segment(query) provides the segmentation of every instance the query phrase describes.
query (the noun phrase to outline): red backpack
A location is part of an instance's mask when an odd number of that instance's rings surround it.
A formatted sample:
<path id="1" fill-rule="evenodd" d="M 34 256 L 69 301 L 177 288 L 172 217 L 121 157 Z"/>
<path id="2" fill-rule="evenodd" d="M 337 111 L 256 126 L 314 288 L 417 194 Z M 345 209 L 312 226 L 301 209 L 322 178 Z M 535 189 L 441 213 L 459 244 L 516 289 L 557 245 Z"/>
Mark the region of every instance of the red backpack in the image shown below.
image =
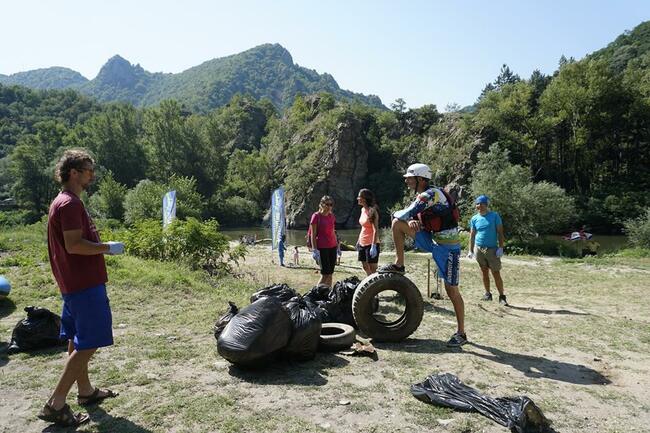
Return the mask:
<path id="1" fill-rule="evenodd" d="M 460 212 L 454 199 L 442 188 L 436 188 L 441 191 L 447 200 L 448 206 L 441 210 L 436 210 L 429 208 L 418 214 L 418 218 L 425 231 L 434 232 L 438 232 L 457 227 L 460 219 Z"/>

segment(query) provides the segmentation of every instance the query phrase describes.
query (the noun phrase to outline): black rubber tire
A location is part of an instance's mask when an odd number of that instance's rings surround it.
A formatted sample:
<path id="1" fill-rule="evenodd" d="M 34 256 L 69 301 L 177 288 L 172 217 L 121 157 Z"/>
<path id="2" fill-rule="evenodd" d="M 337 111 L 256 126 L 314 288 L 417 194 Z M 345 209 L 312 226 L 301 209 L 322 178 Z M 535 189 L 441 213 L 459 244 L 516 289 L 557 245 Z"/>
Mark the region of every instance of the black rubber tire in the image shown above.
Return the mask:
<path id="1" fill-rule="evenodd" d="M 340 323 L 323 323 L 319 340 L 319 351 L 337 351 L 350 348 L 355 341 L 356 334 L 355 330 L 352 326 Z"/>
<path id="2" fill-rule="evenodd" d="M 396 342 L 404 340 L 414 332 L 419 326 L 423 317 L 424 308 L 422 296 L 415 284 L 402 275 L 394 273 L 376 273 L 367 277 L 358 285 L 353 298 L 352 307 L 354 319 L 360 331 L 377 342 Z M 374 316 L 375 311 L 373 299 L 381 292 L 388 290 L 398 292 L 404 299 L 406 304 L 404 314 L 394 322 L 386 323 L 378 321 Z"/>

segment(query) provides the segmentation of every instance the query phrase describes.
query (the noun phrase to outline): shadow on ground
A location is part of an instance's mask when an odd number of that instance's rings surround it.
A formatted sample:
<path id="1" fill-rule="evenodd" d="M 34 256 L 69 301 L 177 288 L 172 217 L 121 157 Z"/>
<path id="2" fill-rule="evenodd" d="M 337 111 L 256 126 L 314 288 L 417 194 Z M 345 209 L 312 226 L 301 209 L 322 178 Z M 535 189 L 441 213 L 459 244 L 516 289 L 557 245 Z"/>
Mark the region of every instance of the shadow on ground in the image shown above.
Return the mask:
<path id="1" fill-rule="evenodd" d="M 0 318 L 3 318 L 10 315 L 11 314 L 16 310 L 16 305 L 14 301 L 10 298 L 5 298 L 0 300 Z"/>
<path id="2" fill-rule="evenodd" d="M 477 343 L 470 342 L 465 347 L 465 353 L 474 355 L 485 359 L 491 361 L 511 366 L 520 371 L 527 377 L 534 378 L 544 378 L 581 385 L 602 385 L 611 384 L 610 380 L 599 372 L 583 365 L 554 360 L 543 357 L 518 354 L 506 352 L 496 348 L 482 345 Z M 488 353 L 483 353 L 469 350 L 472 346 Z"/>
<path id="3" fill-rule="evenodd" d="M 448 316 L 454 316 L 455 318 L 455 312 L 451 309 L 440 307 L 432 303 L 426 302 L 424 302 L 424 311 L 426 312 L 430 312 Z"/>
<path id="4" fill-rule="evenodd" d="M 555 314 L 560 315 L 570 315 L 587 316 L 591 314 L 585 313 L 579 312 L 563 309 L 554 310 L 548 309 L 542 309 L 531 307 L 527 307 L 511 305 L 508 305 L 508 308 L 516 310 L 529 312 L 533 313 L 553 315 Z"/>
<path id="5" fill-rule="evenodd" d="M 328 370 L 334 368 L 342 368 L 349 364 L 348 360 L 332 353 L 317 353 L 316 357 L 313 361 L 301 362 L 277 361 L 272 363 L 267 367 L 256 369 L 247 369 L 231 365 L 229 368 L 229 374 L 247 382 L 262 385 L 267 385 L 290 384 L 308 386 L 321 386 L 327 384 Z"/>
<path id="6" fill-rule="evenodd" d="M 87 409 L 91 419 L 91 423 L 96 423 L 96 431 L 100 433 L 152 433 L 152 431 L 142 427 L 123 417 L 114 417 L 99 406 L 97 406 Z M 73 432 L 77 429 L 73 427 L 59 427 L 54 424 L 52 424 L 41 431 L 44 433 L 54 433 Z M 89 424 L 84 424 L 78 428 L 83 428 Z"/>
<path id="7" fill-rule="evenodd" d="M 420 339 L 408 338 L 400 342 L 392 343 L 373 342 L 373 345 L 378 349 L 395 351 L 399 352 L 418 353 L 436 354 L 437 353 L 449 352 L 450 349 L 446 347 L 446 341 L 431 339 Z"/>

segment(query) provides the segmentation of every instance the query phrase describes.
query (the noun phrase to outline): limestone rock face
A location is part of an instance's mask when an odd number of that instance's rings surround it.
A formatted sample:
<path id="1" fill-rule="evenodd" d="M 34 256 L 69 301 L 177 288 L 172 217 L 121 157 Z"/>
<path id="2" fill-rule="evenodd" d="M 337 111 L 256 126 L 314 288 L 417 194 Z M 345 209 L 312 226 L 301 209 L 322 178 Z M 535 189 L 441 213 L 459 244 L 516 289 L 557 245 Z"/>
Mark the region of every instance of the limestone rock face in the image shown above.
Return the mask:
<path id="1" fill-rule="evenodd" d="M 349 116 L 337 125 L 336 133 L 328 140 L 318 161 L 318 167 L 319 173 L 323 173 L 316 182 L 308 187 L 307 191 L 287 192 L 287 223 L 290 228 L 306 228 L 313 212 L 317 211 L 320 200 L 323 195 L 329 195 L 335 200 L 334 211 L 338 228 L 350 228 L 358 226 L 359 208 L 356 198 L 358 192 L 364 185 L 367 174 L 367 164 L 368 154 L 367 145 L 364 141 L 361 122 L 353 116 Z"/>

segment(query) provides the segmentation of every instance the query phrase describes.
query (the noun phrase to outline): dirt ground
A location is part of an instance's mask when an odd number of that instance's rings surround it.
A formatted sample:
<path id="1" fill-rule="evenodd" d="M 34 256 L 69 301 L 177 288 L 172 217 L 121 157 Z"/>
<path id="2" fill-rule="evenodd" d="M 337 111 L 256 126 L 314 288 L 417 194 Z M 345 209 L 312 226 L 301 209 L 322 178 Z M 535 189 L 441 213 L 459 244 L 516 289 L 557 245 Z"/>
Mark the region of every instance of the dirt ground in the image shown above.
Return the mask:
<path id="1" fill-rule="evenodd" d="M 304 293 L 319 279 L 314 265 L 303 250 L 300 267 L 279 268 L 268 247 L 253 247 L 238 271 L 239 276 L 216 283 L 195 282 L 190 276 L 176 279 L 147 268 L 151 263 L 118 259 L 109 261 L 110 289 L 115 331 L 115 346 L 99 351 L 89 371 L 99 386 L 110 386 L 121 395 L 90 411 L 92 421 L 77 431 L 100 432 L 224 432 L 247 431 L 410 432 L 503 432 L 508 430 L 480 415 L 455 412 L 422 403 L 410 395 L 410 385 L 424 380 L 428 375 L 449 372 L 480 391 L 494 397 L 525 395 L 533 399 L 559 432 L 650 432 L 650 287 L 647 263 L 622 265 L 601 261 L 584 262 L 528 257 L 505 257 L 503 274 L 510 307 L 480 300 L 483 290 L 475 262 L 463 258 L 461 266 L 461 286 L 466 308 L 466 326 L 470 342 L 461 349 L 450 349 L 444 344 L 455 330 L 455 318 L 450 301 L 427 299 L 427 255 L 408 254 L 406 275 L 416 283 L 425 297 L 425 314 L 420 328 L 405 342 L 389 344 L 376 343 L 377 359 L 319 352 L 315 360 L 302 363 L 277 362 L 260 371 L 246 371 L 232 366 L 217 354 L 210 327 L 232 299 L 241 307 L 252 290 L 274 282 L 284 282 Z M 59 431 L 34 417 L 58 378 L 65 355 L 58 351 L 45 351 L 35 355 L 22 354 L 0 357 L 0 433 Z M 12 326 L 23 316 L 22 307 L 34 298 L 18 292 L 15 310 L 4 309 L 0 321 L 1 340 L 8 341 Z M 351 275 L 363 276 L 354 252 L 346 252 L 334 276 L 336 281 Z M 47 296 L 38 296 L 40 303 L 57 311 L 61 305 L 52 289 Z M 16 291 L 36 289 L 33 281 Z M 14 279 L 30 278 L 14 269 Z M 381 263 L 391 260 L 390 254 L 382 254 Z M 436 280 L 431 279 L 432 291 L 436 291 Z"/>

